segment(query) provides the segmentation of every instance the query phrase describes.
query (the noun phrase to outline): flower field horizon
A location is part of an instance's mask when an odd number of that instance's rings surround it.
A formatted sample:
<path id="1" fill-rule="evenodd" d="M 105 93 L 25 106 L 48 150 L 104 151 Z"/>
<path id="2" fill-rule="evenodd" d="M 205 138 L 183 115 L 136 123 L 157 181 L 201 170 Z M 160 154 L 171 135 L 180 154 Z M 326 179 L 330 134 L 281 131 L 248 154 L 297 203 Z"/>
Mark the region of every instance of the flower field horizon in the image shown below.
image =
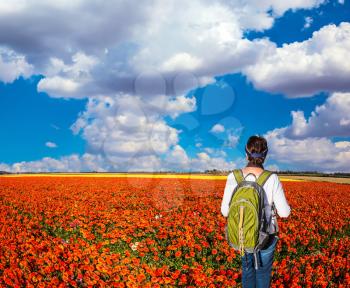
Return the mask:
<path id="1" fill-rule="evenodd" d="M 154 174 L 148 177 L 136 175 L 125 177 L 86 175 L 46 175 L 38 174 L 32 177 L 28 175 L 1 176 L 0 205 L 1 220 L 0 225 L 0 287 L 230 287 L 241 287 L 240 256 L 228 246 L 224 236 L 225 218 L 221 215 L 220 206 L 227 176 L 198 175 L 192 174 L 158 177 Z M 281 177 L 283 187 L 293 212 L 288 219 L 278 219 L 280 231 L 272 273 L 273 281 L 272 287 L 348 287 L 350 283 L 349 263 L 350 231 L 349 219 L 350 211 L 350 185 L 333 183 L 298 181 Z"/>
<path id="2" fill-rule="evenodd" d="M 8 174 L 0 175 L 0 177 L 95 177 L 100 177 L 104 178 L 108 177 L 117 178 L 121 177 L 124 178 L 164 178 L 187 179 L 194 179 L 217 180 L 226 180 L 227 175 L 215 175 L 204 173 L 147 173 L 149 172 L 142 173 L 138 173 L 112 172 L 108 173 L 100 172 L 82 172 L 78 173 L 70 172 L 63 172 L 61 173 L 28 173 L 12 174 Z M 302 181 L 302 180 L 287 178 L 289 177 L 280 177 L 281 181 Z"/>

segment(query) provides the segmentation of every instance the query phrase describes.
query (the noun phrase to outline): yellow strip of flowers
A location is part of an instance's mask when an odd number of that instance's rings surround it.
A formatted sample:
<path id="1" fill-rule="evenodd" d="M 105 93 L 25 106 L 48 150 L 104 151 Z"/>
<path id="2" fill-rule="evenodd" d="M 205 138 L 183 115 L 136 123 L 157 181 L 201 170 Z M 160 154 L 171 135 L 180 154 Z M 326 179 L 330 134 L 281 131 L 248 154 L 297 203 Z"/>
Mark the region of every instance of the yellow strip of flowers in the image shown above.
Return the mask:
<path id="1" fill-rule="evenodd" d="M 141 174 L 127 173 L 37 173 L 29 174 L 22 173 L 24 174 L 6 174 L 0 175 L 0 177 L 43 177 L 41 176 L 50 177 L 117 177 L 140 178 L 164 178 L 187 179 L 195 179 L 216 180 L 226 180 L 228 175 L 214 175 L 192 174 L 146 174 L 139 173 Z M 281 177 L 280 178 L 281 181 L 286 181 L 301 182 L 304 180 L 293 179 Z"/>

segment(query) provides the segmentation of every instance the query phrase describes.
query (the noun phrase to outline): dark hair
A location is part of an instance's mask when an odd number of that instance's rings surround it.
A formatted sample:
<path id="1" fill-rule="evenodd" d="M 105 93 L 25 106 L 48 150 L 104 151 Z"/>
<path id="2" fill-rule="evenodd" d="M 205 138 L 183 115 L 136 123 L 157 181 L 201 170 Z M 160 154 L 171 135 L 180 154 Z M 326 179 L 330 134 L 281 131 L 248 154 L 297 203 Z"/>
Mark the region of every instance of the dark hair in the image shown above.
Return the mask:
<path id="1" fill-rule="evenodd" d="M 260 136 L 252 136 L 248 139 L 245 150 L 247 154 L 248 158 L 248 165 L 253 166 L 258 166 L 262 167 L 263 162 L 264 163 L 266 155 L 268 151 L 268 149 L 267 142 L 265 138 Z"/>

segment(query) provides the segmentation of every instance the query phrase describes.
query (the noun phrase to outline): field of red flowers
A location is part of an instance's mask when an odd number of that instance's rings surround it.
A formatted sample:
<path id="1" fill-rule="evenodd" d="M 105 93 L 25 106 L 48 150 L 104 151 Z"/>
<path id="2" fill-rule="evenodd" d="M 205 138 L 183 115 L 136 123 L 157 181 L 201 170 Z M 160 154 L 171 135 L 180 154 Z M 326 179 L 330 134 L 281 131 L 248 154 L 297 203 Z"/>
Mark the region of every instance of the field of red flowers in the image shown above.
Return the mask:
<path id="1" fill-rule="evenodd" d="M 224 238 L 225 218 L 221 217 L 220 208 L 225 181 L 219 180 L 120 178 L 48 177 L 0 177 L 0 287 L 219 287 L 240 286 L 240 256 L 229 247 Z M 349 221 L 350 209 L 350 185 L 321 182 L 282 182 L 287 198 L 292 208 L 292 215 L 286 219 L 279 219 L 280 233 L 273 273 L 273 287 L 350 287 L 349 263 L 350 231 Z"/>

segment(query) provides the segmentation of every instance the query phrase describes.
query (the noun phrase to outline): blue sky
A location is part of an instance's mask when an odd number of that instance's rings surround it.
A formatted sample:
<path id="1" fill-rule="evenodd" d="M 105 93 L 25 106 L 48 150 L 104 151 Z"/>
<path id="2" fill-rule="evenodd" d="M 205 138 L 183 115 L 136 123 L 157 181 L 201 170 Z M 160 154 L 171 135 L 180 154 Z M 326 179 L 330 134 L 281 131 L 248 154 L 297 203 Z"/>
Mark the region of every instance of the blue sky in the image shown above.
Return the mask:
<path id="1" fill-rule="evenodd" d="M 33 161 L 48 156 L 55 157 L 76 152 L 82 154 L 85 148 L 85 141 L 76 135 L 73 135 L 69 128 L 76 119 L 79 112 L 83 110 L 86 104 L 86 100 L 77 100 L 73 99 L 67 100 L 50 98 L 44 93 L 38 93 L 36 87 L 39 77 L 34 77 L 30 80 L 25 80 L 21 78 L 10 84 L 1 84 L 0 89 L 0 104 L 1 108 L 0 121 L 0 127 L 2 134 L 0 157 L 4 163 L 14 163 L 22 161 Z M 56 143 L 58 147 L 54 149 L 50 148 L 45 145 L 48 142 Z"/>
<path id="2" fill-rule="evenodd" d="M 240 74 L 234 74 L 218 77 L 218 81 L 223 81 L 229 85 L 234 92 L 234 101 L 230 102 L 230 96 L 232 92 L 224 91 L 228 88 L 218 88 L 216 84 L 210 85 L 217 88 L 210 89 L 209 98 L 204 99 L 208 101 L 202 104 L 203 91 L 209 88 L 197 89 L 194 93 L 199 101 L 199 109 L 193 112 L 183 114 L 174 121 L 169 120 L 169 124 L 180 129 L 184 127 L 186 132 L 187 123 L 191 123 L 191 119 L 197 119 L 199 123 L 193 128 L 189 125 L 187 136 L 182 138 L 180 142 L 183 146 L 187 146 L 191 144 L 195 146 L 196 140 L 200 139 L 211 147 L 219 147 L 227 153 L 231 158 L 244 157 L 244 147 L 246 142 L 251 135 L 256 134 L 262 135 L 268 131 L 278 127 L 288 126 L 292 119 L 290 111 L 301 109 L 305 112 L 305 116 L 308 117 L 317 105 L 321 105 L 327 97 L 325 93 L 320 93 L 310 98 L 287 99 L 281 95 L 273 95 L 260 91 L 255 90 L 253 86 L 247 82 L 246 78 Z M 208 134 L 208 131 L 217 123 L 228 118 L 228 122 L 223 126 L 237 128 L 242 127 L 243 129 L 239 134 L 241 139 L 235 148 L 229 147 L 223 147 L 224 140 L 217 134 Z M 223 93 L 220 97 L 220 103 L 216 98 L 219 92 Z M 191 153 L 197 153 L 196 149 Z M 203 113 L 201 108 L 206 111 Z M 287 165 L 284 169 L 288 169 Z"/>
<path id="3" fill-rule="evenodd" d="M 253 1 L 245 3 L 241 10 L 224 1 L 210 7 L 200 0 L 189 4 L 185 1 L 166 7 L 156 2 L 132 11 L 128 5 L 113 1 L 108 4 L 99 4 L 100 14 L 92 21 L 87 20 L 93 13 L 94 5 L 59 2 L 56 6 L 39 2 L 38 6 L 11 0 L 0 6 L 0 62 L 0 127 L 2 135 L 0 145 L 0 169 L 17 172 L 34 171 L 153 171 L 165 170 L 186 171 L 202 171 L 208 169 L 228 170 L 245 164 L 244 145 L 251 134 L 265 135 L 269 144 L 269 153 L 265 167 L 274 170 L 302 170 L 332 172 L 349 172 L 350 147 L 350 66 L 347 61 L 350 55 L 350 5 L 348 1 L 307 1 L 303 4 L 277 3 L 258 4 Z M 42 11 L 40 18 L 31 17 L 34 8 Z M 186 12 L 181 14 L 180 5 L 188 5 Z M 126 13 L 129 19 L 118 19 Z M 54 11 L 58 17 L 49 19 Z M 49 23 L 43 29 L 42 21 Z"/>

